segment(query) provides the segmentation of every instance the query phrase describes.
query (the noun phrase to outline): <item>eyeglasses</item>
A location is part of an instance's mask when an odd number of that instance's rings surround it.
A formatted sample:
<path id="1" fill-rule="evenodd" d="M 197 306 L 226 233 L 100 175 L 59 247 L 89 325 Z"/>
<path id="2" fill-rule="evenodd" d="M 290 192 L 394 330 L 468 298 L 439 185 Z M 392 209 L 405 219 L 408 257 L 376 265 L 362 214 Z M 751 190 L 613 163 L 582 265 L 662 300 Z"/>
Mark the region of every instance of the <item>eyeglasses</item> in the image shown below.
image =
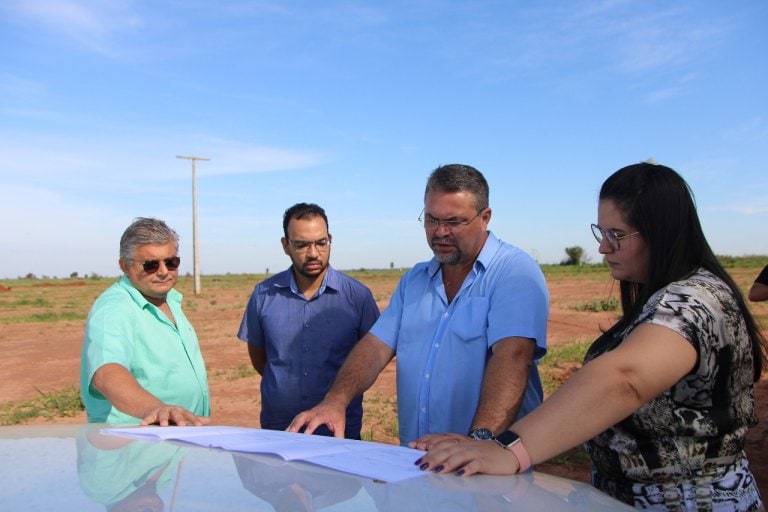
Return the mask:
<path id="1" fill-rule="evenodd" d="M 456 232 L 461 230 L 475 220 L 485 209 L 481 209 L 475 216 L 468 220 L 455 219 L 443 220 L 435 218 L 428 214 L 425 215 L 423 209 L 417 220 L 423 225 L 425 229 L 429 229 L 434 230 L 438 229 L 441 224 L 445 226 L 450 232 Z"/>
<path id="2" fill-rule="evenodd" d="M 153 274 L 159 270 L 161 261 L 165 264 L 165 266 L 169 271 L 173 271 L 177 270 L 180 264 L 180 257 L 176 256 L 175 257 L 167 258 L 162 260 L 148 260 L 141 263 L 144 271 L 148 274 Z"/>
<path id="3" fill-rule="evenodd" d="M 617 235 L 615 231 L 611 228 L 603 230 L 597 224 L 591 224 L 591 229 L 594 236 L 598 243 L 601 243 L 605 239 L 614 251 L 620 251 L 620 241 L 640 233 L 639 231 L 638 231 L 624 235 Z"/>
<path id="4" fill-rule="evenodd" d="M 318 251 L 323 251 L 327 249 L 331 243 L 331 240 L 328 238 L 324 238 L 314 241 L 302 241 L 292 240 L 287 238 L 288 242 L 298 251 L 302 251 L 307 250 L 310 246 L 314 246 Z"/>

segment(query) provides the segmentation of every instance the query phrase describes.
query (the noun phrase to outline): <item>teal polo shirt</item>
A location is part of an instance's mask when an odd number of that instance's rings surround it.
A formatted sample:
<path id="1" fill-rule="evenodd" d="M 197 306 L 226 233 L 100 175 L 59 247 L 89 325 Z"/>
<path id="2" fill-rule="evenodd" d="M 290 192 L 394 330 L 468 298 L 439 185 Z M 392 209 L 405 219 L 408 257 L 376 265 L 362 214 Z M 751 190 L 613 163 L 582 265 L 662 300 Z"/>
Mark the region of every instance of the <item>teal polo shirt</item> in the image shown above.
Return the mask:
<path id="1" fill-rule="evenodd" d="M 139 423 L 141 419 L 130 416 L 113 407 L 91 384 L 94 373 L 102 366 L 109 363 L 117 363 L 128 369 L 142 387 L 165 403 L 181 406 L 200 416 L 210 416 L 210 399 L 206 370 L 195 331 L 182 311 L 182 295 L 174 289 L 168 293 L 166 300 L 176 322 L 175 326 L 160 309 L 148 301 L 124 275 L 96 300 L 89 314 L 86 324 L 80 374 L 81 394 L 89 422 L 126 423 Z"/>
<path id="2" fill-rule="evenodd" d="M 98 448 L 91 443 L 89 436 L 94 430 L 98 433 L 99 425 L 84 425 L 76 434 L 77 460 L 77 469 L 81 487 L 87 496 L 99 503 L 106 505 L 108 510 L 129 497 L 140 495 L 142 490 L 153 496 L 170 487 L 174 480 L 178 480 L 179 466 L 190 449 L 176 444 L 161 443 L 129 442 L 118 447 Z M 129 510 L 144 510 L 134 503 L 135 508 Z"/>

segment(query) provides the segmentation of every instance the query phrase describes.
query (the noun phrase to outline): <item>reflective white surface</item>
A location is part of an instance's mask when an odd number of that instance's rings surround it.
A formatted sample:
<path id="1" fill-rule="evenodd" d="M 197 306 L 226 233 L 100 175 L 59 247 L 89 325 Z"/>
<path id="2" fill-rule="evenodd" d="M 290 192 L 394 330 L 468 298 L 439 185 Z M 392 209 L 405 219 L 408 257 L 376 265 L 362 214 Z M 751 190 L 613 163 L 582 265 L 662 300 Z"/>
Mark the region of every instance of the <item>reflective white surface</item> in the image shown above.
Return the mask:
<path id="1" fill-rule="evenodd" d="M 101 435 L 98 430 L 105 425 L 47 425 L 35 426 L 0 427 L 0 510 L 17 511 L 47 510 L 74 511 L 207 511 L 211 510 L 244 511 L 303 511 L 308 510 L 349 511 L 494 511 L 508 510 L 585 511 L 633 510 L 585 484 L 539 473 L 511 477 L 474 476 L 465 478 L 432 474 L 395 483 L 382 483 L 300 462 L 286 462 L 275 456 L 234 453 L 177 443 L 134 440 Z"/>

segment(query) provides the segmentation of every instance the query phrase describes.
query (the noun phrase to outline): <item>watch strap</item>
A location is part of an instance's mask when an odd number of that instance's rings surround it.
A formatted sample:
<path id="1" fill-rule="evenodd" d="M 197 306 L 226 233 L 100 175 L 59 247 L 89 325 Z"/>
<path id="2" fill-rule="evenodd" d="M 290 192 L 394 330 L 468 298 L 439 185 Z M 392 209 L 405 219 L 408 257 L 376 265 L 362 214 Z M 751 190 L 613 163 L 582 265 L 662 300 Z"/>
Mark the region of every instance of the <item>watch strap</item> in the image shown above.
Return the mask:
<path id="1" fill-rule="evenodd" d="M 495 441 L 504 448 L 510 450 L 517 459 L 519 464 L 518 474 L 527 471 L 531 466 L 531 458 L 519 435 L 511 431 L 505 431 L 495 438 Z"/>

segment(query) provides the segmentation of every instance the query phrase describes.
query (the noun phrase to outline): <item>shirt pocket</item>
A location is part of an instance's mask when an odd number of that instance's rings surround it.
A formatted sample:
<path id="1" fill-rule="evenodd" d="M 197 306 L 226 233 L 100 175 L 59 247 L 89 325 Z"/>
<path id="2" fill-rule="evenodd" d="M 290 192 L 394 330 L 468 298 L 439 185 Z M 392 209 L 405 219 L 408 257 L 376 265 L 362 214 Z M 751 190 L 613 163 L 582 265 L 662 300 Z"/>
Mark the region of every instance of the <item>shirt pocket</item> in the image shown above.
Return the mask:
<path id="1" fill-rule="evenodd" d="M 452 314 L 450 329 L 457 338 L 468 343 L 483 341 L 487 338 L 489 303 L 489 299 L 485 297 L 469 297 L 460 300 L 457 304 Z"/>

